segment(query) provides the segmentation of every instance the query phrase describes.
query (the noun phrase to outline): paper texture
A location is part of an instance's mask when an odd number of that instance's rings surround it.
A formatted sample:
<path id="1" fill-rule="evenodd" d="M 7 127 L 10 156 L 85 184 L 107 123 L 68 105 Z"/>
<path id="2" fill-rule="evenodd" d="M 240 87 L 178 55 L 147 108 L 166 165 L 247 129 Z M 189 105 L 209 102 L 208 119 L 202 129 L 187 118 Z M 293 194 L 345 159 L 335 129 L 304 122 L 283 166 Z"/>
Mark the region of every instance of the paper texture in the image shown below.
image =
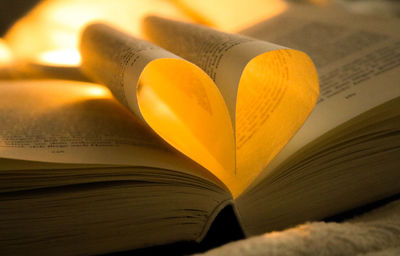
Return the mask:
<path id="1" fill-rule="evenodd" d="M 179 153 L 167 144 L 139 119 L 120 104 L 105 87 L 96 84 L 58 80 L 23 80 L 19 81 L 4 81 L 0 83 L 0 116 L 2 125 L 0 131 L 0 158 L 5 158 L 57 163 L 69 163 L 78 164 L 76 168 L 81 168 L 85 164 L 141 166 L 170 169 L 207 177 L 212 177 L 206 171 Z"/>
<path id="2" fill-rule="evenodd" d="M 229 34 L 202 26 L 154 17 L 150 17 L 144 20 L 143 32 L 150 40 L 199 66 L 214 80 L 224 99 L 227 106 L 235 133 L 236 169 L 229 183 L 234 195 L 238 195 L 258 174 L 280 150 L 301 125 L 311 111 L 316 101 L 318 93 L 318 86 L 317 75 L 313 64 L 306 54 L 274 44 L 239 35 Z M 270 145 L 265 146 L 264 140 Z"/>
<path id="3" fill-rule="evenodd" d="M 221 96 L 213 81 L 197 66 L 149 42 L 132 37 L 108 26 L 100 24 L 96 24 L 88 27 L 83 34 L 81 43 L 82 61 L 82 67 L 88 76 L 108 86 L 118 100 L 125 104 L 132 112 L 175 148 L 212 172 L 224 182 L 234 173 L 234 136 L 228 112 Z"/>
<path id="4" fill-rule="evenodd" d="M 277 156 L 256 180 L 255 184 L 274 171 L 277 166 L 303 146 L 335 127 L 368 110 L 392 99 L 400 96 L 400 89 L 398 85 L 400 70 L 400 39 L 397 32 L 400 24 L 395 20 L 355 16 L 342 11 L 325 10 L 321 8 L 310 8 L 294 5 L 287 12 L 273 19 L 261 23 L 242 32 L 243 33 L 261 39 L 283 44 L 306 51 L 316 63 L 320 79 L 321 94 L 315 109 L 304 125 L 290 142 Z"/>

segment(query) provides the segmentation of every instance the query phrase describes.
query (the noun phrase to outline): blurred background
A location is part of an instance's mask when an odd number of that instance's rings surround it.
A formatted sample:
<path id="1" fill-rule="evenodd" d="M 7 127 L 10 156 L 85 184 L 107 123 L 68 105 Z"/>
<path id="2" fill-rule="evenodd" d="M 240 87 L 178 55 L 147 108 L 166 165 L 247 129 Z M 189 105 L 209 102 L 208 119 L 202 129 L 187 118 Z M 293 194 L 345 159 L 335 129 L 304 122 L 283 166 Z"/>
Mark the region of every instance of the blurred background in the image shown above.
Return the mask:
<path id="1" fill-rule="evenodd" d="M 1 1 L 0 29 L 0 63 L 17 63 L 20 68 L 22 63 L 38 63 L 46 65 L 68 67 L 77 67 L 81 61 L 77 47 L 80 33 L 86 24 L 93 22 L 105 22 L 141 38 L 140 27 L 140 22 L 144 16 L 151 14 L 159 15 L 179 20 L 195 22 L 230 32 L 236 32 L 262 20 L 270 18 L 284 11 L 288 4 L 295 3 L 300 3 L 319 6 L 324 9 L 333 6 L 339 6 L 353 12 L 384 16 L 400 16 L 400 1 L 394 0 L 249 0 L 222 0 L 218 1 L 206 0 L 117 0 L 110 1 L 105 0 L 5 0 Z"/>

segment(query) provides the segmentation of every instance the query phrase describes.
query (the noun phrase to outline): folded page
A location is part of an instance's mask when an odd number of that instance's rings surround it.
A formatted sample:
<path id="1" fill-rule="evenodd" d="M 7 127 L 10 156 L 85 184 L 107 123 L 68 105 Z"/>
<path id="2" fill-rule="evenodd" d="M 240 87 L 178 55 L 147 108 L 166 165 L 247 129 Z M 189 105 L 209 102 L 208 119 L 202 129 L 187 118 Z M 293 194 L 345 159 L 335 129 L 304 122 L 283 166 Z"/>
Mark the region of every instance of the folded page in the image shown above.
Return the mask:
<path id="1" fill-rule="evenodd" d="M 233 190 L 235 195 L 239 194 L 275 156 L 301 126 L 315 105 L 318 95 L 318 78 L 314 65 L 308 56 L 302 52 L 248 37 L 220 32 L 203 26 L 175 21 L 153 16 L 145 19 L 143 25 L 143 32 L 152 41 L 201 67 L 215 82 L 225 100 L 235 130 L 236 148 L 236 163 L 235 180 Z"/>
<path id="2" fill-rule="evenodd" d="M 84 31 L 81 42 L 82 68 L 88 76 L 108 86 L 118 100 L 127 106 L 135 115 L 143 120 L 166 141 L 201 165 L 210 170 L 225 183 L 229 183 L 232 178 L 234 170 L 234 136 L 232 126 L 226 106 L 220 93 L 214 83 L 205 72 L 195 65 L 149 42 L 136 38 L 103 24 L 92 24 Z"/>

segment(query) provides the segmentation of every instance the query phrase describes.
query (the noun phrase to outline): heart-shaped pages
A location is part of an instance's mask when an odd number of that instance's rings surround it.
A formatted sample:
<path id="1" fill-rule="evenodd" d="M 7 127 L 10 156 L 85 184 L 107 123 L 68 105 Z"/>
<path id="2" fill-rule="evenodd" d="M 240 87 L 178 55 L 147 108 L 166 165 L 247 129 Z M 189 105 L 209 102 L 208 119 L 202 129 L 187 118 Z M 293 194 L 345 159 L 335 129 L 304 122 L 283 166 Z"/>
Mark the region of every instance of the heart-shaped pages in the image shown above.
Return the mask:
<path id="1" fill-rule="evenodd" d="M 261 172 L 301 126 L 315 105 L 318 95 L 318 80 L 314 65 L 306 54 L 269 43 L 237 35 L 228 34 L 197 25 L 168 20 L 156 17 L 150 17 L 144 21 L 144 31 L 149 39 L 169 50 L 169 52 L 146 41 L 131 37 L 104 25 L 91 25 L 85 32 L 82 40 L 83 50 L 83 68 L 96 79 L 108 85 L 115 96 L 145 122 L 168 143 L 207 169 L 227 185 L 234 197 L 240 195 Z M 103 60 L 108 59 L 107 72 L 103 72 L 105 62 L 95 61 L 99 53 Z"/>
<path id="2" fill-rule="evenodd" d="M 308 56 L 302 52 L 273 44 L 238 35 L 224 33 L 203 26 L 175 21 L 157 17 L 148 17 L 143 23 L 144 32 L 151 41 L 199 66 L 214 80 L 226 103 L 235 132 L 235 145 L 236 167 L 228 182 L 223 180 L 236 198 L 262 171 L 301 126 L 312 110 L 318 97 L 318 78 L 314 65 Z"/>

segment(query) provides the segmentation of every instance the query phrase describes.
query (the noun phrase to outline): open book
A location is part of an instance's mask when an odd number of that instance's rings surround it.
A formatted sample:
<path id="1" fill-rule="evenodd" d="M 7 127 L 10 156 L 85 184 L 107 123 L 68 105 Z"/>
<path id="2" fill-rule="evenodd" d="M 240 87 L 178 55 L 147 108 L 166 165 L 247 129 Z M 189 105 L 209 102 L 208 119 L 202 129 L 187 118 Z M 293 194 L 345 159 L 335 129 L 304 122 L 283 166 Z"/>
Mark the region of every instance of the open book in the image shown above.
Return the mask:
<path id="1" fill-rule="evenodd" d="M 369 22 L 360 17 L 357 23 L 346 23 L 350 16 L 343 14 L 342 20 L 328 15 L 308 12 L 304 17 L 289 10 L 286 14 L 246 30 L 245 34 L 305 49 L 316 61 L 321 81 L 321 95 L 314 111 L 297 134 L 291 138 L 302 125 L 317 102 L 318 92 L 317 74 L 311 60 L 302 52 L 244 36 L 227 34 L 199 26 L 153 17 L 146 19 L 143 24 L 145 34 L 154 44 L 134 38 L 102 24 L 89 25 L 81 39 L 82 68 L 87 75 L 108 87 L 89 83 L 55 80 L 39 81 L 27 80 L 0 82 L 0 107 L 2 122 L 0 146 L 1 202 L 0 246 L 5 254 L 20 254 L 28 250 L 50 254 L 94 254 L 118 251 L 185 240 L 201 241 L 218 212 L 229 204 L 233 205 L 244 232 L 251 235 L 282 228 L 311 219 L 319 219 L 400 192 L 399 152 L 400 106 L 399 97 L 400 41 L 386 25 L 388 21 L 372 23 L 367 31 L 360 24 Z"/>

